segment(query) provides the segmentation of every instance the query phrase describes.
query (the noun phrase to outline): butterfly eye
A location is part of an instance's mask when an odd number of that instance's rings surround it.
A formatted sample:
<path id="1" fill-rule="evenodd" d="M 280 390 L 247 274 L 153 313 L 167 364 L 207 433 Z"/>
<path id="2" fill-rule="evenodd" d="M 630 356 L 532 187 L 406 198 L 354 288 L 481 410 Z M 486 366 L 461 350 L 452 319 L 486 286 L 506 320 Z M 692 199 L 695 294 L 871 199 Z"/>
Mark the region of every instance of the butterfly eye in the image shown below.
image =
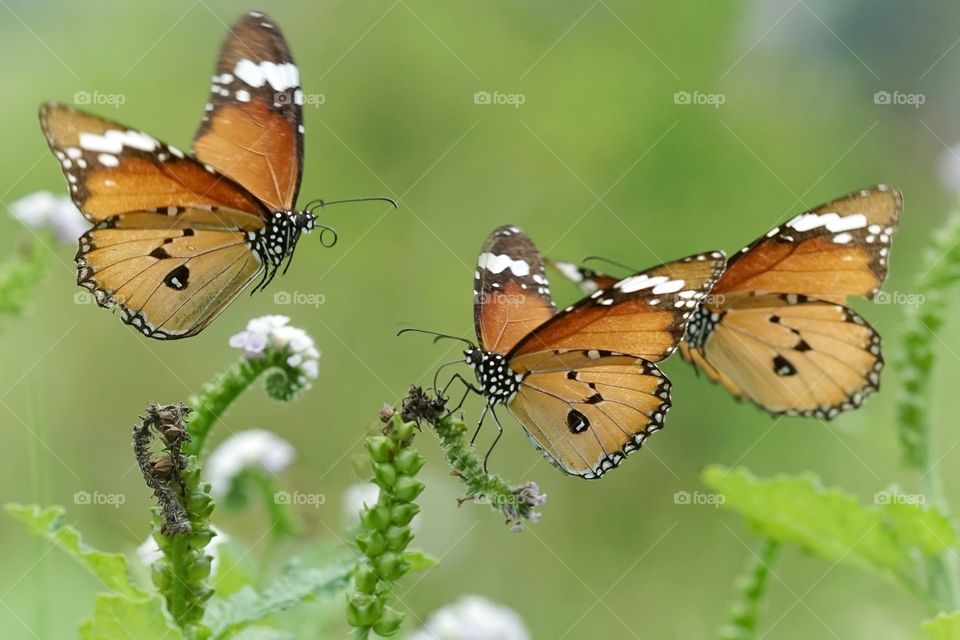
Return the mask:
<path id="1" fill-rule="evenodd" d="M 589 426 L 590 422 L 584 414 L 574 409 L 571 409 L 567 416 L 567 422 L 568 426 L 573 433 L 580 433 L 586 430 Z"/>

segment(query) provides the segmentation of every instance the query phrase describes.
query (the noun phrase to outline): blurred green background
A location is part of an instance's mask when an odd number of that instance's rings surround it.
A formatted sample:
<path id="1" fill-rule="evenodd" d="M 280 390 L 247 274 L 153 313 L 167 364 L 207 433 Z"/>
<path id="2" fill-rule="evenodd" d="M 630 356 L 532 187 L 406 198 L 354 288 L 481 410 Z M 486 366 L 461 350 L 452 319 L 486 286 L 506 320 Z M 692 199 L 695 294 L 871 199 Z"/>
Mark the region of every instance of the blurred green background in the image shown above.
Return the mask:
<path id="1" fill-rule="evenodd" d="M 264 7 L 214 0 L 149 3 L 0 1 L 1 102 L 0 199 L 4 205 L 37 189 L 66 190 L 36 124 L 36 108 L 43 100 L 73 101 L 76 94 L 123 96 L 123 105 L 93 104 L 86 107 L 186 148 L 202 112 L 218 47 L 229 23 L 249 8 L 267 9 L 283 27 L 313 102 L 305 107 L 307 145 L 302 199 L 384 195 L 400 198 L 397 213 L 374 204 L 330 208 L 322 219 L 338 229 L 341 243 L 328 251 L 306 236 L 291 271 L 262 294 L 242 297 L 197 338 L 167 344 L 146 340 L 94 305 L 74 303 L 73 247 L 61 247 L 25 316 L 1 321 L 0 501 L 59 503 L 97 547 L 131 551 L 147 536 L 149 496 L 132 462 L 130 429 L 146 403 L 182 401 L 238 356 L 226 343 L 253 316 L 282 312 L 314 336 L 323 355 L 316 387 L 293 405 L 273 404 L 259 389 L 244 396 L 215 434 L 216 441 L 244 427 L 272 428 L 297 446 L 298 460 L 282 479 L 289 488 L 326 494 L 326 504 L 301 514 L 310 532 L 324 539 L 343 534 L 342 491 L 358 479 L 351 464 L 383 401 L 396 401 L 411 382 L 429 383 L 436 364 L 459 356 L 454 345 L 393 334 L 407 324 L 471 335 L 472 266 L 483 239 L 497 224 L 522 226 L 546 253 L 571 260 L 597 253 L 641 267 L 706 249 L 735 250 L 798 211 L 862 186 L 885 181 L 904 190 L 906 205 L 886 290 L 910 293 L 924 244 L 953 204 L 936 168 L 947 147 L 960 139 L 960 4 L 945 2 L 850 1 L 693 2 L 446 0 L 276 2 Z M 887 370 L 879 396 L 827 426 L 815 420 L 770 418 L 703 381 L 676 357 L 663 366 L 674 380 L 674 406 L 664 431 L 601 483 L 565 478 L 540 458 L 511 418 L 492 460 L 493 469 L 515 480 L 535 479 L 549 496 L 541 523 L 515 535 L 483 506 L 455 504 L 462 487 L 448 473 L 432 435 L 418 440 L 429 459 L 419 545 L 442 558 L 440 567 L 399 589 L 413 625 L 460 593 L 478 593 L 518 610 L 535 638 L 711 638 L 724 618 L 734 576 L 749 553 L 750 534 L 735 516 L 709 506 L 675 504 L 674 493 L 704 491 L 697 474 L 706 463 L 743 464 L 762 475 L 812 470 L 830 484 L 844 484 L 866 500 L 893 481 L 914 488 L 900 470 L 892 414 L 899 381 Z M 827 565 L 789 550 L 776 570 L 763 628 L 767 638 L 914 638 L 925 612 L 894 589 L 850 569 Z M 66 638 L 89 611 L 97 584 L 76 566 L 5 518 L 0 520 L 0 637 Z M 950 396 L 960 379 L 960 332 L 954 324 L 942 332 L 938 442 L 945 470 L 960 463 Z M 883 334 L 888 362 L 897 357 L 901 307 L 865 303 L 855 305 Z M 214 520 L 241 547 L 257 544 L 263 533 L 262 513 L 240 517 L 219 511 Z M 17 222 L 1 216 L 0 253 L 8 256 L 31 237 Z M 122 507 L 74 505 L 77 491 L 125 494 Z M 274 304 L 278 291 L 324 295 L 318 307 Z M 877 91 L 924 95 L 922 106 L 875 103 Z M 723 105 L 675 104 L 676 92 L 723 95 Z M 522 95 L 523 105 L 474 103 L 480 92 Z M 557 281 L 553 291 L 564 305 L 576 292 Z M 957 474 L 948 474 L 948 490 L 960 490 Z"/>

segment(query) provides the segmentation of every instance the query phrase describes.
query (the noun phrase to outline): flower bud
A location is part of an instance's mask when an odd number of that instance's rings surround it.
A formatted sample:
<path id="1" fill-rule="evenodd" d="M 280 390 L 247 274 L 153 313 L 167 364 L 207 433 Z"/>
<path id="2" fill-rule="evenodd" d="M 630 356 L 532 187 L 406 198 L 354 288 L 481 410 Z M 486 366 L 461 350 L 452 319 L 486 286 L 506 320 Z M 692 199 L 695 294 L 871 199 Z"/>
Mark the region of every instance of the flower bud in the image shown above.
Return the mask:
<path id="1" fill-rule="evenodd" d="M 391 524 L 391 514 L 390 509 L 383 505 L 377 505 L 377 506 L 365 508 L 361 513 L 360 519 L 363 526 L 367 529 L 380 531 L 384 531 Z"/>
<path id="2" fill-rule="evenodd" d="M 388 549 L 395 551 L 403 551 L 413 538 L 413 533 L 409 527 L 391 526 L 384 535 Z"/>
<path id="3" fill-rule="evenodd" d="M 397 472 L 395 467 L 389 463 L 374 463 L 373 466 L 374 475 L 378 484 L 382 487 L 387 488 L 393 487 L 397 479 Z"/>
<path id="4" fill-rule="evenodd" d="M 372 459 L 378 463 L 385 463 L 390 461 L 394 450 L 394 444 L 386 436 L 373 436 L 367 439 L 366 445 Z"/>
<path id="5" fill-rule="evenodd" d="M 358 546 L 364 554 L 371 558 L 375 558 L 384 552 L 386 548 L 386 540 L 382 533 L 375 531 L 371 532 L 365 532 L 359 535 L 356 540 Z"/>
<path id="6" fill-rule="evenodd" d="M 382 579 L 387 580 L 396 580 L 403 576 L 409 568 L 409 562 L 404 559 L 400 554 L 388 551 L 384 553 L 374 561 L 377 572 Z"/>
<path id="7" fill-rule="evenodd" d="M 372 627 L 376 634 L 385 637 L 393 635 L 400 629 L 405 617 L 403 613 L 397 611 L 390 607 L 386 607 L 379 621 Z"/>
<path id="8" fill-rule="evenodd" d="M 395 524 L 401 526 L 406 526 L 420 510 L 419 506 L 413 503 L 396 504 L 391 510 L 391 521 Z"/>
<path id="9" fill-rule="evenodd" d="M 379 579 L 372 567 L 367 564 L 363 564 L 356 572 L 354 576 L 354 581 L 357 591 L 361 593 L 368 594 L 374 593 L 376 587 Z"/>
<path id="10" fill-rule="evenodd" d="M 370 627 L 381 617 L 383 610 L 383 604 L 381 600 L 374 596 L 366 594 L 350 594 L 347 609 L 347 615 L 349 623 L 355 627 Z"/>
<path id="11" fill-rule="evenodd" d="M 400 502 L 412 502 L 424 490 L 425 486 L 423 483 L 410 476 L 402 476 L 397 481 L 394 487 L 394 493 Z"/>
<path id="12" fill-rule="evenodd" d="M 414 449 L 406 448 L 399 452 L 394 461 L 394 465 L 401 474 L 411 476 L 415 475 L 422 467 L 425 462 L 425 458 Z"/>

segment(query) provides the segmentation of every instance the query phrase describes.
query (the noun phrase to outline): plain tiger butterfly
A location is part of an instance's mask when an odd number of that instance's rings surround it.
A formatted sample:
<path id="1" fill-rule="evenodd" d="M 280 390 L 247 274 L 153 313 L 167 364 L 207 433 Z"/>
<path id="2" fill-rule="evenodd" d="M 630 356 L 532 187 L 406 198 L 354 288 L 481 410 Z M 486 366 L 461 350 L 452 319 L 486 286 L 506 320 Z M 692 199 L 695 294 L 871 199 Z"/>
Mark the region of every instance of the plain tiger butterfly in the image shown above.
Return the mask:
<path id="1" fill-rule="evenodd" d="M 631 275 L 558 312 L 554 307 L 541 256 L 531 241 L 519 228 L 507 226 L 496 229 L 485 242 L 479 257 L 474 286 L 474 314 L 478 346 L 471 345 L 464 353 L 466 362 L 474 371 L 480 387 L 465 383 L 485 399 L 479 425 L 490 412 L 502 434 L 495 408 L 505 405 L 545 457 L 566 473 L 590 479 L 599 477 L 639 447 L 650 434 L 662 428 L 670 403 L 670 382 L 656 365 L 676 349 L 691 316 L 724 269 L 725 257 L 720 251 L 695 255 Z"/>
<path id="2" fill-rule="evenodd" d="M 197 335 L 254 279 L 262 274 L 259 289 L 273 278 L 285 259 L 288 267 L 301 234 L 319 226 L 314 212 L 322 200 L 298 211 L 295 206 L 301 180 L 303 151 L 302 94 L 298 70 L 277 24 L 263 13 L 250 12 L 232 27 L 221 49 L 208 105 L 193 143 L 193 157 L 144 133 L 65 106 L 50 103 L 40 108 L 40 120 L 44 134 L 65 175 L 73 201 L 94 227 L 80 238 L 77 256 L 78 284 L 92 292 L 100 307 L 120 307 L 122 320 L 153 339 L 174 339 Z"/>
<path id="3" fill-rule="evenodd" d="M 849 297 L 875 298 L 887 274 L 890 248 L 902 208 L 902 194 L 893 187 L 879 185 L 852 193 L 812 209 L 769 231 L 729 259 L 726 270 L 691 320 L 680 348 L 681 356 L 712 380 L 719 383 L 738 399 L 749 401 L 770 413 L 834 419 L 840 412 L 859 407 L 867 396 L 878 390 L 883 361 L 880 336 L 863 318 L 847 306 Z M 588 292 L 611 284 L 616 279 L 569 263 L 553 262 L 553 266 Z"/>

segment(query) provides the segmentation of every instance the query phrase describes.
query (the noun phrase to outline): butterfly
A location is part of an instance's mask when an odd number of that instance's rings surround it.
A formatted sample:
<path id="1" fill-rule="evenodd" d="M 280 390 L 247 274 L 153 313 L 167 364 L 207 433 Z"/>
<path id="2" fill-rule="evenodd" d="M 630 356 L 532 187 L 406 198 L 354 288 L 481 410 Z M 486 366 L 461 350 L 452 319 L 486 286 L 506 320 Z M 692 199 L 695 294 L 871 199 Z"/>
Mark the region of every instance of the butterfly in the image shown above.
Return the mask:
<path id="1" fill-rule="evenodd" d="M 738 399 L 748 401 L 773 414 L 798 415 L 831 420 L 844 411 L 859 407 L 867 396 L 877 391 L 883 363 L 880 336 L 863 318 L 848 306 L 850 297 L 874 298 L 886 277 L 891 244 L 902 208 L 902 194 L 893 187 L 879 185 L 848 194 L 798 215 L 762 236 L 730 258 L 726 270 L 691 320 L 680 348 L 681 356 L 711 380 L 722 385 Z M 616 279 L 569 263 L 553 262 L 559 271 L 588 292 L 608 285 Z"/>
<path id="2" fill-rule="evenodd" d="M 122 320 L 153 339 L 176 339 L 196 335 L 224 310 L 254 278 L 263 274 L 256 291 L 270 282 L 285 259 L 288 268 L 300 236 L 318 226 L 313 204 L 300 211 L 295 206 L 301 181 L 303 152 L 302 94 L 298 70 L 277 24 L 263 13 L 251 12 L 240 19 L 231 29 L 221 49 L 208 105 L 193 143 L 192 156 L 145 133 L 66 106 L 51 103 L 40 108 L 40 121 L 44 134 L 65 175 L 73 201 L 94 227 L 80 238 L 77 256 L 78 284 L 91 291 L 100 307 L 120 307 Z"/>
<path id="3" fill-rule="evenodd" d="M 503 430 L 494 410 L 504 404 L 545 457 L 566 473 L 590 479 L 602 476 L 640 446 L 650 434 L 662 428 L 670 403 L 670 382 L 656 365 L 676 349 L 691 315 L 723 271 L 726 257 L 719 251 L 692 256 L 631 275 L 557 313 L 541 257 L 531 240 L 518 227 L 506 226 L 494 230 L 481 250 L 475 275 L 474 314 L 478 345 L 464 351 L 465 361 L 475 372 L 479 388 L 455 376 L 485 398 L 480 426 L 489 411 L 498 425 L 498 439 Z"/>

